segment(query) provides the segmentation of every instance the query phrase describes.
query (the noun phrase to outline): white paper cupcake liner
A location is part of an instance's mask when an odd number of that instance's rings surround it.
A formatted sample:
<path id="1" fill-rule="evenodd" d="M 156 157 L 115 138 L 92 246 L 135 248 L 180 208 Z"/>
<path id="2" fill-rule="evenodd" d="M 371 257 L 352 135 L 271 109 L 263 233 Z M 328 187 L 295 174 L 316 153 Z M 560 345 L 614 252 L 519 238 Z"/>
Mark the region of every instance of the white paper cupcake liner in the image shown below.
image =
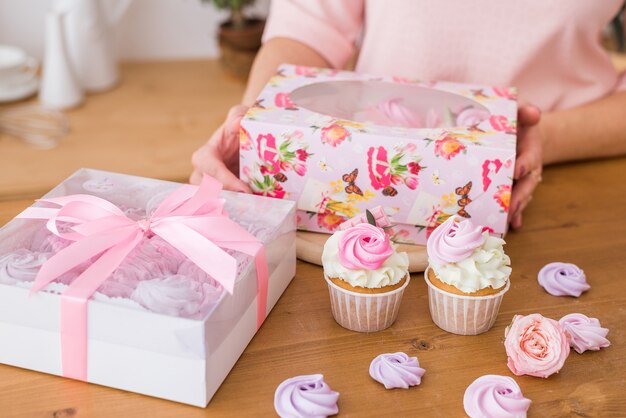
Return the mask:
<path id="1" fill-rule="evenodd" d="M 386 293 L 370 294 L 362 294 L 344 289 L 336 285 L 325 276 L 329 289 L 332 314 L 337 323 L 347 329 L 359 332 L 375 332 L 383 330 L 391 326 L 395 321 L 397 317 L 404 290 L 410 281 L 410 276 L 408 276 L 404 284 L 399 288 Z"/>
<path id="2" fill-rule="evenodd" d="M 509 290 L 510 284 L 509 280 L 501 291 L 494 295 L 482 296 L 466 296 L 449 293 L 433 285 L 428 278 L 429 267 L 423 274 L 428 287 L 429 295 L 429 308 L 434 323 L 442 329 L 451 333 L 462 335 L 478 335 L 491 329 L 495 322 L 503 296 Z"/>

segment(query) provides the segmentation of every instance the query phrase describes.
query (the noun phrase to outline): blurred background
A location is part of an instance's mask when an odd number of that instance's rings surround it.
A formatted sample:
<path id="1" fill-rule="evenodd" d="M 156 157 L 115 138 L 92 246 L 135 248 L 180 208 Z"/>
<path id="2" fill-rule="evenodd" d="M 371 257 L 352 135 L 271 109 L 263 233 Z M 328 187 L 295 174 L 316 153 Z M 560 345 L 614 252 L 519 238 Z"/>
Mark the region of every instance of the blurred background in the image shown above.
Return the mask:
<path id="1" fill-rule="evenodd" d="M 220 24 L 228 19 L 230 10 L 218 9 L 213 1 L 191 0 L 132 0 L 114 31 L 117 51 L 121 60 L 151 60 L 191 58 L 214 58 L 219 56 L 217 34 Z M 44 31 L 45 17 L 52 4 L 52 0 L 0 0 L 0 44 L 14 45 L 24 49 L 27 53 L 39 59 L 43 59 L 44 51 Z M 246 6 L 246 16 L 266 17 L 270 0 L 257 0 Z M 105 0 L 109 3 L 114 3 L 119 0 Z"/>

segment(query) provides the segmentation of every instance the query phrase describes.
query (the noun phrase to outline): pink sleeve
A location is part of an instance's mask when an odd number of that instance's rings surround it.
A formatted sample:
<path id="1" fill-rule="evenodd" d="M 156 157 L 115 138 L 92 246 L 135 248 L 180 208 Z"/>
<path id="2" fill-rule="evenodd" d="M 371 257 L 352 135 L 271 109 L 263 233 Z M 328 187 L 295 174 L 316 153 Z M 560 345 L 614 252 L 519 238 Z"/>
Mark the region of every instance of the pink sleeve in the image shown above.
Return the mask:
<path id="1" fill-rule="evenodd" d="M 283 37 L 302 42 L 313 49 L 321 55 L 335 68 L 342 68 L 355 52 L 355 42 L 363 26 L 363 0 L 273 0 L 263 37 L 264 42 L 277 37 Z"/>

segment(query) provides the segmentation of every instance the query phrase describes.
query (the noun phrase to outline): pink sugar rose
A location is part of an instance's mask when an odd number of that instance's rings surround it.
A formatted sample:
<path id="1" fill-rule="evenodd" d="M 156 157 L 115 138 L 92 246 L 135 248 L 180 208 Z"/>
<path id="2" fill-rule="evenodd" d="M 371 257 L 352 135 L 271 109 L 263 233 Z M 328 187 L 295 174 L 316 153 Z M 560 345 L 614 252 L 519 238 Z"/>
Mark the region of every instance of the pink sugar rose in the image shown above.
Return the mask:
<path id="1" fill-rule="evenodd" d="M 546 378 L 555 373 L 559 372 L 570 352 L 569 340 L 563 329 L 557 321 L 544 317 L 538 313 L 525 316 L 519 315 L 514 316 L 512 322 L 505 331 L 505 347 L 508 358 L 508 367 L 516 375 L 527 375 Z"/>
<path id="2" fill-rule="evenodd" d="M 342 265 L 349 269 L 379 269 L 387 259 L 394 253 L 389 238 L 382 228 L 366 223 L 361 223 L 349 228 L 345 230 L 339 241 L 339 259 Z"/>

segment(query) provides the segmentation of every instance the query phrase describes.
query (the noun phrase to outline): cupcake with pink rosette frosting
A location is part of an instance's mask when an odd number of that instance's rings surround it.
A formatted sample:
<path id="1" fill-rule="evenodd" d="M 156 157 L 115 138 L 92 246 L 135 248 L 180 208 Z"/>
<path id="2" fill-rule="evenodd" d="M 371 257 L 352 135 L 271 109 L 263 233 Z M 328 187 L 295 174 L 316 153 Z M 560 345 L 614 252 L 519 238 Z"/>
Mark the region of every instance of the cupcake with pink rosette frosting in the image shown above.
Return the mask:
<path id="1" fill-rule="evenodd" d="M 490 235 L 482 226 L 474 224 L 468 219 L 460 219 L 454 216 L 449 218 L 432 232 L 427 242 L 429 266 L 424 275 L 429 288 L 429 305 L 432 318 L 436 325 L 449 332 L 464 335 L 475 335 L 488 331 L 494 324 L 503 296 L 509 289 L 509 278 L 511 273 L 510 260 L 503 250 L 504 240 Z"/>
<path id="2" fill-rule="evenodd" d="M 321 374 L 309 375 L 297 376 L 286 380 L 281 383 L 276 390 L 274 400 L 274 406 L 277 413 L 281 418 L 322 418 L 338 414 L 338 409 L 337 402 L 339 397 L 339 393 L 332 390 L 324 380 Z"/>
<path id="3" fill-rule="evenodd" d="M 532 401 L 524 397 L 519 386 L 513 379 L 507 376 L 491 375 L 485 375 L 478 378 L 467 387 L 464 396 L 463 403 L 466 414 L 471 418 L 499 417 L 500 418 L 525 418 Z"/>
<path id="4" fill-rule="evenodd" d="M 408 271 L 408 257 L 406 253 L 396 251 L 388 236 L 383 229 L 369 223 L 361 223 L 336 232 L 326 242 L 322 257 L 325 277 L 329 288 L 333 316 L 338 323 L 348 329 L 361 332 L 375 332 L 389 327 L 396 319 L 403 293 L 410 279 Z"/>

